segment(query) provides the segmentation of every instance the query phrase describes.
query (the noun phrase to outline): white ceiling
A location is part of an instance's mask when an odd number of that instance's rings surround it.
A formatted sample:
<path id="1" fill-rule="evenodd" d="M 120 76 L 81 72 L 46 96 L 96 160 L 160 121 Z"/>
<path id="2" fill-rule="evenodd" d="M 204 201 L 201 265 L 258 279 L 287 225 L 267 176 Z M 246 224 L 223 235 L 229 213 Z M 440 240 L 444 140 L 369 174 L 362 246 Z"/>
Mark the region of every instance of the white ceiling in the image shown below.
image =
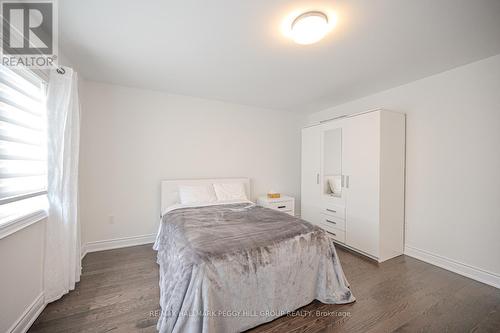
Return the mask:
<path id="1" fill-rule="evenodd" d="M 151 0 L 147 1 L 129 0 L 59 0 L 60 47 L 85 78 L 93 80 L 269 108 L 303 112 L 312 112 L 418 79 L 467 63 L 500 53 L 500 0 L 354 0 L 322 1 L 248 0 Z M 338 18 L 337 28 L 318 44 L 306 46 L 297 45 L 282 36 L 281 27 L 283 21 L 291 12 L 310 9 L 336 11 Z"/>

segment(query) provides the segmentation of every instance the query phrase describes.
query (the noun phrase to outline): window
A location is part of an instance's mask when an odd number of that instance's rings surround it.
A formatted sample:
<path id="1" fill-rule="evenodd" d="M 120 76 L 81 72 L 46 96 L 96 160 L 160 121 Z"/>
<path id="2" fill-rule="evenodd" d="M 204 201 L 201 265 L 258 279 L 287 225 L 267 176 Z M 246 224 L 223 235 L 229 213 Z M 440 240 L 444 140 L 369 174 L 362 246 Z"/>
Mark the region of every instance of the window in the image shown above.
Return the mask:
<path id="1" fill-rule="evenodd" d="M 0 225 L 38 211 L 45 207 L 47 184 L 47 164 L 45 94 L 44 82 L 29 71 L 13 71 L 0 64 Z"/>

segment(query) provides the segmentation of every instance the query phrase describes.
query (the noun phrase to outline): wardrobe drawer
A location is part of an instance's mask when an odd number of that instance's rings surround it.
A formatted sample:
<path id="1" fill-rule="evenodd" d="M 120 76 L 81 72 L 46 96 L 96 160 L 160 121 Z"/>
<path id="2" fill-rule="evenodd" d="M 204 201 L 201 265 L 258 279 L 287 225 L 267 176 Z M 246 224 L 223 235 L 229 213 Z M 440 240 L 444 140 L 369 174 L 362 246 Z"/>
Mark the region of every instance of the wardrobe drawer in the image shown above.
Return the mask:
<path id="1" fill-rule="evenodd" d="M 344 230 L 345 232 L 345 220 L 343 219 L 338 218 L 332 215 L 322 214 L 321 219 L 322 224 L 328 225 L 337 229 Z"/>
<path id="2" fill-rule="evenodd" d="M 331 204 L 327 204 L 329 205 L 325 205 L 322 211 L 322 213 L 342 219 L 345 219 L 345 207 Z"/>
<path id="3" fill-rule="evenodd" d="M 328 233 L 328 235 L 336 241 L 340 243 L 345 243 L 345 231 L 340 230 L 332 227 L 327 228 L 329 229 L 324 228 Z"/>

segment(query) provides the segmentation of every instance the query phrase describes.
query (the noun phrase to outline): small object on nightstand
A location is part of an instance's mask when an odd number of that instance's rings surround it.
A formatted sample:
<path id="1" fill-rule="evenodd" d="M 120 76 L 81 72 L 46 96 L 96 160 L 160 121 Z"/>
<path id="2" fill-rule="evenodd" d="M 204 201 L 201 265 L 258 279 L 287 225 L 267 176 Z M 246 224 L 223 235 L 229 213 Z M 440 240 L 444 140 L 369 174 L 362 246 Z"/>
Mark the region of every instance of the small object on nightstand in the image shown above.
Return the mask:
<path id="1" fill-rule="evenodd" d="M 269 191 L 267 195 L 268 198 L 272 199 L 276 199 L 281 197 L 281 194 L 273 191 Z"/>
<path id="2" fill-rule="evenodd" d="M 264 207 L 280 211 L 287 213 L 290 215 L 294 216 L 294 198 L 289 196 L 281 196 L 278 198 L 270 198 L 266 196 L 259 197 L 257 201 L 257 205 Z"/>

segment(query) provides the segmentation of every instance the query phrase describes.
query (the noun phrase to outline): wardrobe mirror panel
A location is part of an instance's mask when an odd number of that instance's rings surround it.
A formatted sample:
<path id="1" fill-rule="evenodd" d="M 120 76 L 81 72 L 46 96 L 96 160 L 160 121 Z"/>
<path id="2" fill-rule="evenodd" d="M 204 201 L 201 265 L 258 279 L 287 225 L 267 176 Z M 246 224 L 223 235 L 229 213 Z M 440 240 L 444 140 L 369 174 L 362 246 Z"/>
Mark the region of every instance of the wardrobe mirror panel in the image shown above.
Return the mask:
<path id="1" fill-rule="evenodd" d="M 334 128 L 334 129 L 326 130 L 323 134 L 323 194 L 332 197 L 342 197 L 342 128 Z"/>

